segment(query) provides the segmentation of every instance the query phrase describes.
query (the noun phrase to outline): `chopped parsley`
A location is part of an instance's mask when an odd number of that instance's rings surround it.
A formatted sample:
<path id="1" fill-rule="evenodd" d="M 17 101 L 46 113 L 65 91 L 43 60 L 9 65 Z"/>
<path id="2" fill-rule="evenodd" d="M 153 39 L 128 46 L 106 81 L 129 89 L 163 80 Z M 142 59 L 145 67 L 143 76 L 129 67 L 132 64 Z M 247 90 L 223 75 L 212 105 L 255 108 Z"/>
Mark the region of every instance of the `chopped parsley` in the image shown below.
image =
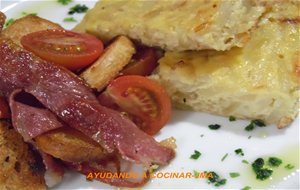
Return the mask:
<path id="1" fill-rule="evenodd" d="M 288 169 L 289 170 L 294 169 L 292 168 L 296 167 L 290 164 L 287 164 L 284 168 Z"/>
<path id="2" fill-rule="evenodd" d="M 67 5 L 72 2 L 74 1 L 72 0 L 57 0 L 57 2 L 63 5 Z"/>
<path id="3" fill-rule="evenodd" d="M 15 20 L 12 18 L 11 18 L 7 20 L 4 25 L 6 27 L 10 26 Z"/>
<path id="4" fill-rule="evenodd" d="M 232 121 L 230 122 L 235 121 L 236 121 L 236 118 L 233 116 L 229 116 L 229 121 Z"/>
<path id="5" fill-rule="evenodd" d="M 246 129 L 244 130 L 248 131 L 252 131 L 254 128 L 255 126 L 252 122 L 244 128 Z"/>
<path id="6" fill-rule="evenodd" d="M 253 120 L 252 120 L 249 125 L 248 124 L 245 128 L 246 131 L 250 131 L 254 130 L 254 129 L 256 126 L 261 127 L 265 127 L 266 126 L 263 120 L 257 119 Z"/>
<path id="7" fill-rule="evenodd" d="M 235 178 L 240 176 L 240 174 L 236 172 L 233 172 L 229 173 L 229 174 L 231 178 Z"/>
<path id="8" fill-rule="evenodd" d="M 240 190 L 250 190 L 252 188 L 249 186 L 245 186 L 245 187 Z"/>
<path id="9" fill-rule="evenodd" d="M 197 160 L 201 155 L 201 153 L 199 151 L 195 150 L 194 149 L 194 153 L 190 156 L 190 160 L 191 159 Z"/>
<path id="10" fill-rule="evenodd" d="M 204 134 L 201 134 L 200 136 L 201 138 L 204 137 Z"/>
<path id="11" fill-rule="evenodd" d="M 208 178 L 208 182 L 210 185 L 210 183 L 214 184 L 214 186 L 218 187 L 224 185 L 225 185 L 227 180 L 225 179 L 221 179 L 219 175 L 216 173 L 212 171 L 211 172 L 207 172 L 207 173 L 211 173 L 212 175 L 212 177 Z"/>
<path id="12" fill-rule="evenodd" d="M 76 13 L 85 13 L 88 9 L 89 8 L 85 5 L 82 5 L 78 4 L 70 8 L 69 12 L 67 13 L 71 15 L 72 15 Z"/>
<path id="13" fill-rule="evenodd" d="M 221 160 L 222 162 L 227 158 L 228 154 L 227 152 L 222 158 Z"/>
<path id="14" fill-rule="evenodd" d="M 243 151 L 240 147 L 239 149 L 236 149 L 235 152 L 237 155 L 245 156 L 244 155 Z"/>
<path id="15" fill-rule="evenodd" d="M 222 179 L 218 181 L 215 183 L 216 188 L 217 187 L 222 186 L 226 184 L 227 180 L 226 179 Z"/>
<path id="16" fill-rule="evenodd" d="M 252 164 L 252 168 L 256 175 L 256 179 L 262 180 L 262 181 L 267 179 L 273 174 L 273 170 L 266 168 L 264 168 L 264 160 L 261 158 L 259 158 L 255 160 Z"/>
<path id="17" fill-rule="evenodd" d="M 247 164 L 248 164 L 250 163 L 246 160 L 242 160 L 242 163 Z"/>
<path id="18" fill-rule="evenodd" d="M 277 167 L 281 165 L 282 164 L 282 160 L 276 157 L 270 157 L 268 160 L 268 164 L 273 167 Z"/>
<path id="19" fill-rule="evenodd" d="M 264 180 L 268 179 L 273 173 L 273 170 L 266 168 L 262 168 L 264 169 L 257 170 L 256 173 L 256 178 L 263 181 Z"/>
<path id="20" fill-rule="evenodd" d="M 255 169 L 255 170 L 263 168 L 264 164 L 264 160 L 261 158 L 257 158 L 259 159 L 256 159 L 252 165 L 253 169 Z"/>
<path id="21" fill-rule="evenodd" d="M 220 128 L 221 126 L 218 124 L 212 124 L 208 126 L 211 130 L 216 130 Z"/>
<path id="22" fill-rule="evenodd" d="M 200 174 L 198 171 L 194 170 L 193 173 L 194 178 L 199 178 L 199 174 Z"/>
<path id="23" fill-rule="evenodd" d="M 77 22 L 77 20 L 76 20 L 72 17 L 68 17 L 63 20 L 65 22 Z"/>
<path id="24" fill-rule="evenodd" d="M 252 137 L 253 136 L 248 136 L 248 139 L 251 139 Z"/>
<path id="25" fill-rule="evenodd" d="M 28 13 L 23 11 L 22 14 L 22 16 L 29 16 L 27 15 L 37 16 L 37 13 Z"/>
<path id="26" fill-rule="evenodd" d="M 266 126 L 263 120 L 259 119 L 254 120 L 250 121 L 256 125 L 256 126 L 261 127 L 265 127 Z"/>

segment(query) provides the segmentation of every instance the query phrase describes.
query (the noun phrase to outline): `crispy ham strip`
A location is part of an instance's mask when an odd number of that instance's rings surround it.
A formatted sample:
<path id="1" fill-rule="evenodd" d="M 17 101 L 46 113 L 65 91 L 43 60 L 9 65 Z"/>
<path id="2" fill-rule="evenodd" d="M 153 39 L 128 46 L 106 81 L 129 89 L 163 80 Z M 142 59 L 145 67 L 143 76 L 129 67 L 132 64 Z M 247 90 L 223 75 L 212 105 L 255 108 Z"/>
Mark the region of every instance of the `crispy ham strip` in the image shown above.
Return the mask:
<path id="1" fill-rule="evenodd" d="M 94 95 L 82 80 L 69 71 L 52 63 L 42 60 L 12 43 L 11 41 L 0 37 L 0 91 L 7 97 L 14 91 L 19 89 L 31 94 L 39 100 L 45 107 L 51 111 L 65 123 L 70 126 L 80 131 L 97 142 L 109 152 L 116 152 L 120 154 L 123 159 L 147 165 L 153 163 L 165 165 L 173 158 L 175 154 L 173 150 L 160 145 L 150 136 L 141 131 L 138 127 L 128 119 L 123 117 L 117 112 L 101 106 Z"/>

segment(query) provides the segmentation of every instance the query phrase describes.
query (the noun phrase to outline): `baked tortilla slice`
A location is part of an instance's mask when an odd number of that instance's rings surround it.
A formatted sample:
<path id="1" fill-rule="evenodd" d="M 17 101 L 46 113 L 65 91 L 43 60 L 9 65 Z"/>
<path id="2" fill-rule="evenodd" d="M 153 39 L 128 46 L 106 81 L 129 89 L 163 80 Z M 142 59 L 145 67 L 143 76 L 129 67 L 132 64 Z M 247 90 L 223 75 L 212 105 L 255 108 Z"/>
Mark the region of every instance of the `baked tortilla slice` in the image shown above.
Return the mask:
<path id="1" fill-rule="evenodd" d="M 231 50 L 223 52 L 212 51 L 188 52 L 167 52 L 161 60 L 156 78 L 166 87 L 177 107 L 199 111 L 202 111 L 224 116 L 235 116 L 239 118 L 260 119 L 264 120 L 269 124 L 275 124 L 280 128 L 287 126 L 294 120 L 298 112 L 299 107 L 300 49 L 300 29 L 299 2 L 283 1 L 274 1 L 274 5 L 270 6 L 270 10 L 261 20 L 257 28 L 253 33 L 249 42 L 242 48 L 234 48 Z"/>
<path id="2" fill-rule="evenodd" d="M 207 1 L 201 0 L 153 0 L 149 1 L 133 0 L 120 0 L 116 1 L 108 0 L 100 0 L 96 6 L 87 13 L 83 20 L 74 30 L 79 31 L 87 32 L 97 36 L 106 41 L 111 39 L 119 35 L 124 35 L 139 41 L 148 46 L 157 46 L 167 50 L 179 51 L 188 50 L 200 50 L 205 49 L 226 50 L 236 46 L 242 47 L 249 38 L 249 32 L 256 24 L 260 16 L 264 13 L 266 9 L 261 1 L 251 0 L 211 0 Z"/>

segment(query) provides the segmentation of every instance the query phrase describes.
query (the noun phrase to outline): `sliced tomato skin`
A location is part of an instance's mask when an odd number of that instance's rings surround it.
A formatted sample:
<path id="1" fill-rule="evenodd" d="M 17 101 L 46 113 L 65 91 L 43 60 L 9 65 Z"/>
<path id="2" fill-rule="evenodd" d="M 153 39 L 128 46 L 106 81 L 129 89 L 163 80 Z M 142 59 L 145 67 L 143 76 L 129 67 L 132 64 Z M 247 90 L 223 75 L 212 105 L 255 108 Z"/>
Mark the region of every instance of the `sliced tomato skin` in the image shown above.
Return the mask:
<path id="1" fill-rule="evenodd" d="M 170 98 L 167 93 L 161 85 L 155 81 L 142 76 L 132 75 L 122 76 L 112 81 L 108 86 L 106 90 L 103 94 L 99 96 L 100 103 L 106 104 L 108 106 L 121 112 L 125 112 L 129 114 L 129 118 L 133 120 L 143 131 L 150 135 L 155 135 L 170 120 L 171 114 L 171 102 Z M 131 90 L 136 90 L 137 94 L 141 97 L 145 97 L 144 95 L 151 97 L 154 101 L 153 102 L 156 112 L 152 114 L 144 111 L 147 108 L 141 99 L 135 98 L 130 98 L 131 94 Z M 142 120 L 145 125 L 140 126 Z M 117 105 L 118 107 L 114 106 Z"/>
<path id="2" fill-rule="evenodd" d="M 32 52 L 43 59 L 49 61 L 59 64 L 71 70 L 75 70 L 83 68 L 91 64 L 102 54 L 103 50 L 103 43 L 98 39 L 92 35 L 79 33 L 74 32 L 65 30 L 45 30 L 41 31 L 35 32 L 22 37 L 21 39 L 21 43 L 25 49 Z"/>
<path id="3" fill-rule="evenodd" d="M 8 105 L 5 99 L 6 98 L 0 97 L 0 119 L 5 119 L 10 118 L 10 113 Z"/>
<path id="4" fill-rule="evenodd" d="M 121 71 L 121 75 L 137 75 L 146 76 L 150 75 L 153 71 L 158 65 L 158 56 L 155 49 L 154 48 L 146 47 L 141 47 L 143 48 L 138 48 L 137 52 L 133 57 L 130 63 Z"/>

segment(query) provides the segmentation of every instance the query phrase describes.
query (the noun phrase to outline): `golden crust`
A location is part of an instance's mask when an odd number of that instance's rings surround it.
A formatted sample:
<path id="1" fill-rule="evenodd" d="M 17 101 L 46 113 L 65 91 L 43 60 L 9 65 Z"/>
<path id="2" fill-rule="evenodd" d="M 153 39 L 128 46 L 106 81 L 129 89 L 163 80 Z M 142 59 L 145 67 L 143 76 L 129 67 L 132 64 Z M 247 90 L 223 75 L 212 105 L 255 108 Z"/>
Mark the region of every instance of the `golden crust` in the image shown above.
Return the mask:
<path id="1" fill-rule="evenodd" d="M 1 11 L 0 14 L 0 33 L 4 25 L 6 17 Z"/>
<path id="2" fill-rule="evenodd" d="M 5 37 L 8 38 L 12 39 L 14 43 L 20 46 L 21 46 L 20 41 L 23 36 L 33 32 L 50 29 L 61 29 L 63 28 L 59 25 L 45 19 L 44 19 L 37 16 L 29 15 L 18 19 L 12 23 L 9 27 L 4 29 L 1 34 Z"/>
<path id="3" fill-rule="evenodd" d="M 245 44 L 249 30 L 255 26 L 259 17 L 264 13 L 265 9 L 264 4 L 251 0 L 238 0 L 234 1 L 222 0 L 211 0 L 207 1 L 197 0 L 182 0 L 164 1 L 158 0 L 146 1 L 134 0 L 122 1 L 100 0 L 93 9 L 88 12 L 83 20 L 74 30 L 85 31 L 93 34 L 104 40 L 108 40 L 119 35 L 125 35 L 133 39 L 139 40 L 144 44 L 150 46 L 157 46 L 169 50 L 175 51 L 208 49 L 225 50 L 229 49 L 235 46 L 241 47 Z"/>
<path id="4" fill-rule="evenodd" d="M 39 136 L 34 139 L 38 148 L 44 152 L 57 158 L 59 158 L 65 161 L 75 162 L 92 161 L 100 160 L 109 154 L 98 144 L 94 141 L 86 137 L 82 133 L 78 132 L 73 129 L 63 128 L 53 130 L 49 132 Z"/>
<path id="5" fill-rule="evenodd" d="M 39 173 L 37 169 L 37 164 L 32 153 L 29 149 L 27 144 L 23 142 L 22 137 L 10 126 L 4 122 L 0 122 L 0 190 L 10 190 L 14 189 L 23 190 L 30 190 L 34 189 L 38 190 L 47 189 L 44 181 L 43 173 Z"/>
<path id="6" fill-rule="evenodd" d="M 119 36 L 106 48 L 101 56 L 90 66 L 80 74 L 80 77 L 84 79 L 87 84 L 92 88 L 96 89 L 99 91 L 103 90 L 109 83 L 113 79 L 118 76 L 119 72 L 130 62 L 131 58 L 135 52 L 135 48 L 131 40 L 124 36 Z"/>
<path id="7" fill-rule="evenodd" d="M 257 27 L 253 32 L 250 39 L 243 48 L 234 48 L 228 51 L 220 52 L 215 51 L 171 52 L 167 52 L 164 57 L 160 60 L 160 64 L 156 78 L 166 87 L 177 107 L 199 111 L 203 111 L 219 115 L 228 116 L 233 115 L 239 118 L 262 119 L 271 124 L 275 124 L 280 128 L 288 126 L 295 118 L 298 112 L 299 106 L 299 91 L 300 85 L 299 81 L 300 23 L 298 23 L 299 13 L 299 1 L 296 3 L 288 1 L 279 1 L 274 4 L 269 6 L 269 10 L 261 19 Z"/>

